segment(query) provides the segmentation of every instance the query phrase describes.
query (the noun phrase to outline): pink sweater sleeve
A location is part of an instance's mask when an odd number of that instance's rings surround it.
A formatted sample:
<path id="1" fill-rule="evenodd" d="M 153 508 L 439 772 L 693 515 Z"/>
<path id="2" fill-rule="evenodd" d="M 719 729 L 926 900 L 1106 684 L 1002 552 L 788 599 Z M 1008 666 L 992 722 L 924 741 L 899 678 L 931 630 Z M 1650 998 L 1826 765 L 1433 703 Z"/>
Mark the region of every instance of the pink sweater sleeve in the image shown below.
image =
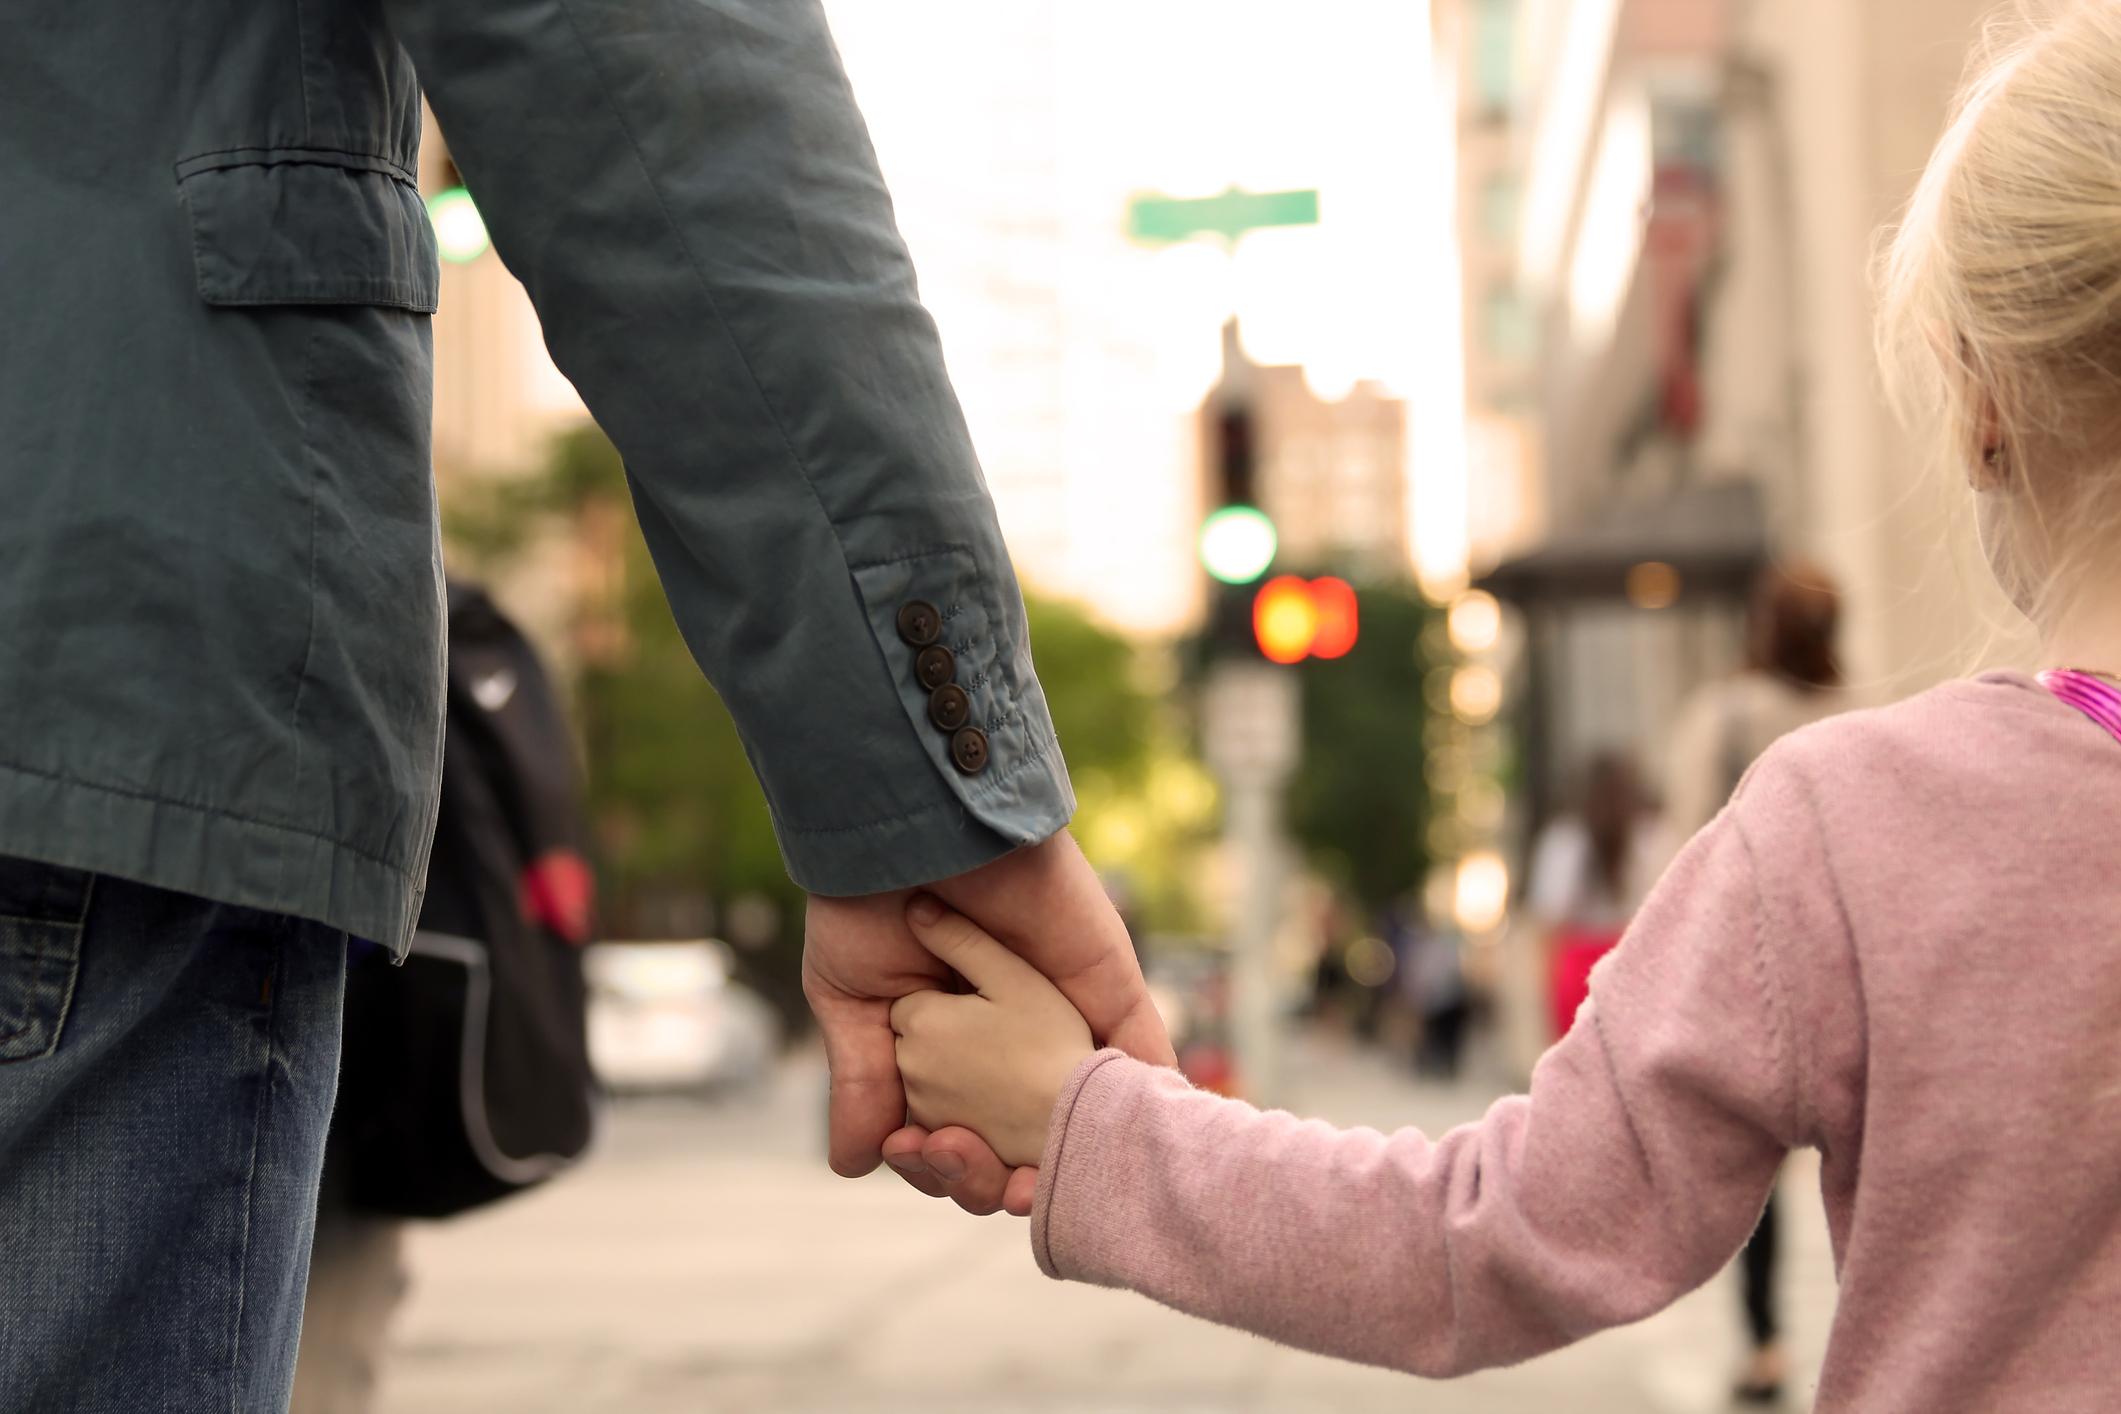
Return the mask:
<path id="1" fill-rule="evenodd" d="M 1193 1090 L 1181 1076 L 1105 1050 L 1083 1062 L 1062 1093 L 1049 1132 L 1030 1229 L 1037 1261 L 1048 1275 L 1134 1289 L 1179 1309 L 1315 1351 L 1437 1377 L 1517 1361 L 1655 1311 L 1716 1273 L 1751 1233 L 1784 1150 L 1801 1140 L 1787 1000 L 1770 959 L 1751 852 L 1728 813 L 1683 852 L 1619 949 L 1599 967 L 1578 1025 L 1538 1063 L 1530 1094 L 1500 1100 L 1483 1120 L 1432 1140 L 1417 1132 L 1344 1131 Z"/>

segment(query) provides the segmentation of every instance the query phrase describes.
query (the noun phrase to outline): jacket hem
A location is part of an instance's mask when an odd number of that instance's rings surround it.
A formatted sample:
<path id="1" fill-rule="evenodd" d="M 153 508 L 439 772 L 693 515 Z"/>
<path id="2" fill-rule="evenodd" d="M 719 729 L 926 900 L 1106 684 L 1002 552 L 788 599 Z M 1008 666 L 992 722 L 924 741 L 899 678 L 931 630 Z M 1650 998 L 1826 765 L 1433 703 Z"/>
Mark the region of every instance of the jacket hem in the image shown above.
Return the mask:
<path id="1" fill-rule="evenodd" d="M 377 942 L 401 958 L 409 943 L 425 880 L 316 833 L 229 815 L 209 808 L 87 784 L 0 763 L 0 854 L 80 869 L 224 903 L 313 920 Z"/>

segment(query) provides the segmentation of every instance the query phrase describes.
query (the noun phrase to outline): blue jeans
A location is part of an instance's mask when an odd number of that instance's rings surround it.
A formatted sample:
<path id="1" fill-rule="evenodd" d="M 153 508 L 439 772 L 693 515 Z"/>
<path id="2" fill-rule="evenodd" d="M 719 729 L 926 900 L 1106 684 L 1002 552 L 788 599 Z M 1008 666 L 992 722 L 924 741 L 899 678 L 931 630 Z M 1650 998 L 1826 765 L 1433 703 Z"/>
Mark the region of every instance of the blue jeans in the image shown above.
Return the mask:
<path id="1" fill-rule="evenodd" d="M 77 871 L 0 856 L 0 1412 L 282 1414 L 289 1395 L 322 1155 L 335 1089 L 347 936 L 327 926 Z"/>

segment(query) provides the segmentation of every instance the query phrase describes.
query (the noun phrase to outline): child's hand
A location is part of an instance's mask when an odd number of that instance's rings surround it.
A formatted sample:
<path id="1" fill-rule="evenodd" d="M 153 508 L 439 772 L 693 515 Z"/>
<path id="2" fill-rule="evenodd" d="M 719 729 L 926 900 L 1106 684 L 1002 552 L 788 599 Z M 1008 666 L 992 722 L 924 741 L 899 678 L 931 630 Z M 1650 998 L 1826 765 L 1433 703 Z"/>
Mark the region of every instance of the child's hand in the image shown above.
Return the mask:
<path id="1" fill-rule="evenodd" d="M 913 1121 L 931 1130 L 959 1124 L 980 1135 L 1006 1165 L 1036 1166 L 1042 1155 L 1048 1121 L 1061 1089 L 1077 1064 L 1094 1050 L 1087 1023 L 1050 981 L 963 916 L 949 911 L 931 895 L 916 894 L 907 906 L 907 923 L 924 946 L 978 990 L 968 995 L 923 990 L 901 998 L 890 1009 L 898 1063 Z"/>

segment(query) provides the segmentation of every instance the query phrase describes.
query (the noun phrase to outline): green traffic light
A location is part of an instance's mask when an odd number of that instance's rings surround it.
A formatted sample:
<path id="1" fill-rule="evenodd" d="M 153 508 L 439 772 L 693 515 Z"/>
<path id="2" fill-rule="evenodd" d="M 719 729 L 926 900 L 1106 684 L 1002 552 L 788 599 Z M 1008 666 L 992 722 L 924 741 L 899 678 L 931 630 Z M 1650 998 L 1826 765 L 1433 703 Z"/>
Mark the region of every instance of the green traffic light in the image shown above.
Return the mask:
<path id="1" fill-rule="evenodd" d="M 1279 541 L 1272 521 L 1254 506 L 1231 504 L 1211 514 L 1202 524 L 1198 541 L 1199 556 L 1206 571 L 1224 583 L 1241 584 L 1257 579 L 1273 561 Z"/>
<path id="2" fill-rule="evenodd" d="M 456 186 L 430 197 L 426 204 L 436 235 L 439 255 L 453 263 L 465 263 L 475 259 L 487 249 L 490 242 L 487 230 L 470 194 L 464 187 Z"/>

